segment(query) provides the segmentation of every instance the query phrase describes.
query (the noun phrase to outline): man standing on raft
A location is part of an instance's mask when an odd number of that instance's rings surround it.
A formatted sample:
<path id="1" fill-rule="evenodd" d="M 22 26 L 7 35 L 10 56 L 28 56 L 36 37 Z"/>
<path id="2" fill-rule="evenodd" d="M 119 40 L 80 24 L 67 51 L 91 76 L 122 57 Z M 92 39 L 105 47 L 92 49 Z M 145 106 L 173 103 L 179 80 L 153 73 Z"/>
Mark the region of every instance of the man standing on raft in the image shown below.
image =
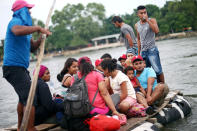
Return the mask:
<path id="1" fill-rule="evenodd" d="M 32 19 L 30 15 L 30 11 L 29 10 L 35 5 L 29 4 L 23 0 L 16 0 L 12 6 L 13 16 L 12 20 L 10 21 L 8 25 L 7 30 L 5 41 L 4 51 L 3 70 L 3 76 L 14 88 L 19 98 L 18 107 L 17 105 L 18 121 L 18 131 L 20 128 L 21 124 L 24 112 L 25 112 L 25 107 L 27 103 L 28 96 L 31 84 L 31 80 L 27 69 L 29 65 L 30 59 L 30 51 L 32 52 L 34 51 L 40 46 L 42 38 L 42 34 L 50 35 L 52 33 L 41 27 L 39 26 L 32 26 Z M 28 131 L 32 131 L 36 130 L 34 126 L 35 110 L 36 100 L 36 96 L 35 96 L 29 119 L 28 125 L 27 127 Z M 37 41 L 33 41 L 31 34 L 35 32 L 37 32 L 42 33 Z"/>

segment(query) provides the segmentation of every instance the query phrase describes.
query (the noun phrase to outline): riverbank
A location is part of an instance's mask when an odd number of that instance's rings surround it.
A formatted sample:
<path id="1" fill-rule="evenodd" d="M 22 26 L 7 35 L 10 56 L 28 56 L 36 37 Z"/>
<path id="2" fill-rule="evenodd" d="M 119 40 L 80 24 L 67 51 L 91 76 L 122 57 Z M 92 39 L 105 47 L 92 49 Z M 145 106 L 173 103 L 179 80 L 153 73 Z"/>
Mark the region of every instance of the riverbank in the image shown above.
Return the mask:
<path id="1" fill-rule="evenodd" d="M 43 59 L 49 59 L 53 57 L 66 56 L 68 56 L 84 52 L 86 52 L 98 50 L 109 48 L 119 47 L 120 46 L 124 46 L 124 44 L 119 42 L 117 43 L 103 44 L 96 46 L 88 47 L 75 50 L 59 51 L 52 53 L 45 54 Z M 175 33 L 159 36 L 155 37 L 156 41 L 168 40 L 169 39 L 186 38 L 193 37 L 197 37 L 197 32 L 193 32 L 193 31 L 191 32 L 185 32 Z M 3 62 L 1 60 L 0 65 L 1 67 L 3 63 Z M 35 61 L 38 59 L 33 59 L 35 60 L 31 60 L 31 61 Z"/>
<path id="2" fill-rule="evenodd" d="M 49 59 L 53 57 L 68 56 L 81 53 L 86 52 L 94 51 L 103 49 L 112 48 L 123 46 L 124 46 L 124 44 L 119 42 L 117 43 L 103 44 L 96 46 L 84 48 L 79 49 L 75 50 L 65 51 L 60 51 L 52 53 L 45 54 L 43 58 L 45 61 L 45 59 Z M 35 61 L 38 59 L 34 58 L 36 59 L 34 59 L 30 61 Z M 2 66 L 3 62 L 0 62 L 0 66 Z"/>
<path id="3" fill-rule="evenodd" d="M 159 36 L 157 36 L 155 40 L 158 41 L 171 39 L 182 38 L 196 37 L 197 36 L 197 32 L 196 32 L 190 31 L 192 32 L 187 32 L 173 33 L 165 35 Z"/>

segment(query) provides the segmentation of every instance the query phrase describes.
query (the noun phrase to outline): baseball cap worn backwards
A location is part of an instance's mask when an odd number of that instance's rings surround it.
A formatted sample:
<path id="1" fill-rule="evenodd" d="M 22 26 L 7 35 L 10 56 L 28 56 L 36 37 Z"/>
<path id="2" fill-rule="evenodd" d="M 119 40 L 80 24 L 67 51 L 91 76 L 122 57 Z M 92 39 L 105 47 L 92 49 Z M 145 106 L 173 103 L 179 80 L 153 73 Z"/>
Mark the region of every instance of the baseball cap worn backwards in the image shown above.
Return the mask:
<path id="1" fill-rule="evenodd" d="M 31 8 L 35 6 L 34 4 L 30 4 L 28 3 L 24 0 L 17 0 L 13 3 L 12 7 L 12 11 L 14 11 L 14 12 L 24 7 Z"/>

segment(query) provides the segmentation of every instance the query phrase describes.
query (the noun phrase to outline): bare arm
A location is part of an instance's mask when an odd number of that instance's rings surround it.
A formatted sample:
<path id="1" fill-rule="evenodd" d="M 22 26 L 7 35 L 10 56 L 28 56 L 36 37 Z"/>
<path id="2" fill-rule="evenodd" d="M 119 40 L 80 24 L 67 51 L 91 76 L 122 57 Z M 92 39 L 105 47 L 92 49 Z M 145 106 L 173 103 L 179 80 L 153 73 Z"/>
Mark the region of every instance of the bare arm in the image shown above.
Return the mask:
<path id="1" fill-rule="evenodd" d="M 35 32 L 40 32 L 47 35 L 51 35 L 51 31 L 50 33 L 49 31 L 45 29 L 40 27 L 41 26 L 22 26 L 16 25 L 11 28 L 13 29 L 11 29 L 13 33 L 17 36 L 27 35 L 31 34 Z M 41 42 L 42 36 L 40 35 L 39 39 L 36 41 L 35 42 L 32 38 L 31 41 L 31 52 L 33 52 L 39 47 Z"/>
<path id="2" fill-rule="evenodd" d="M 125 80 L 124 82 L 122 82 L 120 86 L 121 90 L 120 101 L 124 100 L 128 95 L 127 88 L 127 84 Z"/>
<path id="3" fill-rule="evenodd" d="M 71 76 L 64 76 L 63 81 L 62 79 L 62 84 L 67 87 L 70 87 L 71 86 L 71 82 L 72 78 Z"/>
<path id="4" fill-rule="evenodd" d="M 148 78 L 147 91 L 147 96 L 151 96 L 153 84 L 154 84 L 155 78 L 154 77 L 150 77 Z"/>
<path id="5" fill-rule="evenodd" d="M 31 40 L 31 52 L 33 52 L 38 49 L 41 43 L 42 39 L 42 35 L 41 34 L 38 40 L 33 40 L 33 37 Z"/>
<path id="6" fill-rule="evenodd" d="M 106 87 L 110 95 L 115 93 L 112 92 L 114 91 L 113 90 L 110 85 L 110 81 L 109 78 L 105 78 L 105 81 Z"/>
<path id="7" fill-rule="evenodd" d="M 41 29 L 43 29 L 39 26 L 22 26 L 17 25 L 13 26 L 11 30 L 12 30 L 12 31 L 16 36 L 27 35 L 31 34 L 35 32 L 41 32 Z"/>
<path id="8" fill-rule="evenodd" d="M 133 47 L 133 42 L 131 37 L 130 34 L 126 34 L 125 36 L 127 39 L 129 43 L 130 47 Z"/>
<path id="9" fill-rule="evenodd" d="M 141 47 L 141 45 L 139 33 L 137 30 L 137 24 L 135 24 L 135 28 L 137 33 L 137 39 L 138 51 L 138 55 L 140 55 Z"/>
<path id="10" fill-rule="evenodd" d="M 116 113 L 118 113 L 117 110 L 116 110 L 110 95 L 109 94 L 107 90 L 106 85 L 104 81 L 100 81 L 102 82 L 99 82 L 98 86 L 100 94 L 103 98 L 105 101 L 108 107 L 109 107 L 113 114 L 115 113 L 117 115 Z"/>
<path id="11" fill-rule="evenodd" d="M 141 85 L 138 79 L 136 79 L 137 86 L 141 87 L 140 88 L 140 90 L 146 97 L 146 93 L 144 89 Z"/>
<path id="12" fill-rule="evenodd" d="M 153 30 L 153 32 L 157 33 L 155 34 L 159 33 L 159 30 L 156 19 L 152 18 L 149 20 L 147 18 L 147 22 L 152 30 Z"/>

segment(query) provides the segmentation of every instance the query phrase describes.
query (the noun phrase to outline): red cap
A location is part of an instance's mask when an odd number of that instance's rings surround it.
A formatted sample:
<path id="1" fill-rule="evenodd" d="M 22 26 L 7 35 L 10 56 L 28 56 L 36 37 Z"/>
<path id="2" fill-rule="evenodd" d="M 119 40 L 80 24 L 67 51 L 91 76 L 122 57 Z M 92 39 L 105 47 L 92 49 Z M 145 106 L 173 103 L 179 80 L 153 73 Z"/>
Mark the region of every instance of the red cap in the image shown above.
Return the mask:
<path id="1" fill-rule="evenodd" d="M 138 56 L 134 56 L 131 61 L 132 61 L 132 64 L 135 60 L 139 60 L 143 61 L 143 59 L 139 54 Z"/>
<path id="2" fill-rule="evenodd" d="M 12 11 L 14 11 L 14 12 L 24 7 L 31 8 L 35 6 L 34 4 L 29 4 L 24 0 L 16 0 L 12 6 Z"/>
<path id="3" fill-rule="evenodd" d="M 95 66 L 99 66 L 103 60 L 104 59 L 97 59 L 95 62 Z"/>
<path id="4" fill-rule="evenodd" d="M 120 57 L 119 58 L 118 60 L 121 61 L 121 59 L 125 59 L 126 61 L 127 57 L 126 54 L 124 54 Z"/>
<path id="5" fill-rule="evenodd" d="M 85 60 L 87 63 L 92 64 L 92 63 L 89 57 L 84 56 L 84 57 L 79 58 L 78 62 L 78 66 L 80 66 L 82 60 Z"/>

